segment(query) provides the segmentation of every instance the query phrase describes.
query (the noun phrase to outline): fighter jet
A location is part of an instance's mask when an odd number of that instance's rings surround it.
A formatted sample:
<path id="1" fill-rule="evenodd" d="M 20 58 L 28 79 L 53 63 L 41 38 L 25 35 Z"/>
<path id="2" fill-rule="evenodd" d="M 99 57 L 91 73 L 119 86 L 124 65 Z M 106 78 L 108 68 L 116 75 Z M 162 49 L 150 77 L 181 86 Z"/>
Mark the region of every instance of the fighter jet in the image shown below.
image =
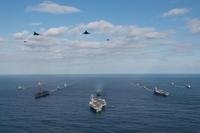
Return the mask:
<path id="1" fill-rule="evenodd" d="M 36 32 L 34 32 L 33 35 L 35 36 L 39 36 L 40 34 Z"/>
<path id="2" fill-rule="evenodd" d="M 27 41 L 24 41 L 25 44 Z"/>
<path id="3" fill-rule="evenodd" d="M 90 34 L 86 29 L 82 34 L 86 34 L 84 35 Z"/>
<path id="4" fill-rule="evenodd" d="M 109 37 L 108 39 L 107 37 L 106 41 L 110 41 Z"/>

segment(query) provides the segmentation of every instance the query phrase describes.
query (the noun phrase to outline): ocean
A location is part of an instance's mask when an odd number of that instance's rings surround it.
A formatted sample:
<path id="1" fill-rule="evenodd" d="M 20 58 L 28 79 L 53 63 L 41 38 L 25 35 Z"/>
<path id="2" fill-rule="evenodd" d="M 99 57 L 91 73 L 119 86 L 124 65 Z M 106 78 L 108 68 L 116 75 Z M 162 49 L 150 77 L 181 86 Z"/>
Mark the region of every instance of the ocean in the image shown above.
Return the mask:
<path id="1" fill-rule="evenodd" d="M 0 76 L 0 133 L 200 133 L 200 75 L 186 75 L 182 74 L 178 75 L 174 74 L 170 75 L 155 74 L 155 75 L 146 74 L 125 75 L 127 74 L 103 75 L 4 75 Z M 101 113 L 96 113 L 91 110 L 88 105 L 91 96 L 98 87 L 102 88 L 102 97 L 106 99 L 107 105 Z M 50 96 L 38 99 L 34 99 L 34 94 L 38 91 L 37 84 L 38 80 L 42 82 L 42 87 L 51 92 Z M 171 93 L 168 97 L 165 97 L 154 95 L 152 89 L 156 86 Z M 56 91 L 57 86 L 63 87 L 64 82 L 71 84 L 67 87 Z M 24 86 L 25 90 L 17 90 L 18 85 Z M 188 82 L 191 84 L 191 88 L 186 88 L 185 86 Z M 174 87 L 169 83 L 175 82 Z M 144 84 L 148 89 L 143 88 Z"/>

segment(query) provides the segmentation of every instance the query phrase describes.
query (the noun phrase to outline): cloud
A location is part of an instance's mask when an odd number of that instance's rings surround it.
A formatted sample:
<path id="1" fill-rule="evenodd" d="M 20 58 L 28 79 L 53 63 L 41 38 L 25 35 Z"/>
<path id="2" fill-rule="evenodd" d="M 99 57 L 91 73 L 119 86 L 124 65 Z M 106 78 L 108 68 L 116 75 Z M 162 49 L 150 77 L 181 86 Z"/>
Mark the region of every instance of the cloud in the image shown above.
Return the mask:
<path id="1" fill-rule="evenodd" d="M 80 12 L 80 9 L 70 6 L 58 4 L 50 1 L 45 1 L 35 6 L 31 6 L 27 8 L 28 10 L 40 12 L 55 14 L 66 14 Z"/>
<path id="2" fill-rule="evenodd" d="M 162 14 L 164 15 L 161 16 L 166 17 L 171 17 L 180 16 L 184 15 L 190 11 L 190 9 L 186 8 L 176 8 L 172 9 Z"/>
<path id="3" fill-rule="evenodd" d="M 0 37 L 0 43 L 3 43 L 5 40 L 4 39 Z"/>
<path id="4" fill-rule="evenodd" d="M 86 31 L 86 29 L 96 33 L 104 33 L 102 34 L 106 33 L 110 33 L 112 29 L 113 32 L 114 27 L 115 26 L 111 23 L 104 20 L 99 20 L 101 21 L 97 21 L 91 22 L 87 24 L 80 24 L 71 28 L 69 32 L 70 33 L 80 35 L 85 29 Z"/>
<path id="5" fill-rule="evenodd" d="M 22 41 L 24 45 L 31 48 L 48 48 L 52 46 L 58 45 L 58 44 L 62 43 L 62 39 L 60 38 L 56 38 L 56 35 L 60 34 L 59 32 L 55 30 L 55 32 L 52 32 L 51 28 L 47 30 L 39 36 L 33 36 L 33 33 L 25 30 L 26 31 L 18 32 L 13 34 L 13 38 L 17 41 L 22 43 Z M 27 42 L 24 42 L 25 41 Z"/>
<path id="6" fill-rule="evenodd" d="M 26 46 L 29 46 L 34 47 L 33 45 L 40 47 L 41 44 L 42 48 L 44 46 L 46 47 L 53 46 L 53 44 L 59 44 L 65 40 L 66 39 L 61 36 L 63 35 L 67 32 L 68 28 L 67 26 L 62 26 L 58 27 L 53 27 L 46 29 L 42 28 L 37 32 L 41 34 L 38 36 L 34 36 L 32 32 L 26 30 L 19 32 L 14 33 L 12 36 L 14 39 L 14 40 L 23 42 L 25 41 L 27 42 L 23 44 Z"/>
<path id="7" fill-rule="evenodd" d="M 176 58 L 180 59 L 194 55 L 193 49 L 195 49 L 192 45 L 174 41 L 169 39 L 168 32 L 175 32 L 173 31 L 160 31 L 153 27 L 148 27 L 133 25 L 119 25 L 103 20 L 83 24 L 68 26 L 64 26 L 52 27 L 38 31 L 42 36 L 32 36 L 33 33 L 29 31 L 18 32 L 13 35 L 17 42 L 16 44 L 22 48 L 20 52 L 20 59 L 34 62 L 40 62 L 57 63 L 54 65 L 62 64 L 65 69 L 67 65 L 70 69 L 71 68 L 77 67 L 78 70 L 80 65 L 84 71 L 84 67 L 90 71 L 90 66 L 95 66 L 94 69 L 105 71 L 101 68 L 107 68 L 108 72 L 112 70 L 113 66 L 122 67 L 126 69 L 132 70 L 132 65 L 134 68 L 136 63 L 137 64 L 135 69 L 141 69 L 148 72 L 148 69 L 156 68 L 164 63 L 171 64 L 170 62 Z M 91 35 L 83 35 L 81 31 L 87 29 L 88 31 L 92 30 Z M 71 32 L 73 29 L 78 29 L 76 34 Z M 25 43 L 18 41 L 23 41 L 24 38 L 28 41 Z M 110 41 L 106 41 L 106 37 L 110 37 Z M 159 67 L 159 69 L 155 71 L 158 72 L 160 68 L 163 68 L 163 72 L 165 67 Z M 116 72 L 121 69 L 115 68 Z M 177 62 L 177 60 L 171 63 Z"/>
<path id="8" fill-rule="evenodd" d="M 167 34 L 167 33 L 156 31 L 154 28 L 150 27 L 141 27 L 135 26 L 131 26 L 127 29 L 129 29 L 129 31 L 128 35 L 135 38 L 136 39 L 142 39 L 140 38 L 145 39 L 155 39 L 164 38 Z"/>
<path id="9" fill-rule="evenodd" d="M 26 40 L 27 42 L 23 44 L 26 46 L 33 48 L 39 48 L 37 47 L 42 48 L 48 48 L 52 46 L 57 46 L 55 45 L 61 44 L 62 41 L 57 39 L 44 36 L 35 36 L 31 37 Z"/>
<path id="10" fill-rule="evenodd" d="M 187 26 L 189 30 L 193 33 L 200 33 L 200 19 L 194 18 L 196 19 L 192 19 L 188 21 Z"/>
<path id="11" fill-rule="evenodd" d="M 84 27 L 88 29 L 95 30 L 99 30 L 100 32 L 105 33 L 109 32 L 109 30 L 112 30 L 117 27 L 113 26 L 115 25 L 109 22 L 104 20 L 99 20 L 101 21 L 97 21 L 91 22 L 85 25 Z"/>
<path id="12" fill-rule="evenodd" d="M 67 32 L 68 28 L 69 27 L 63 26 L 59 27 L 50 28 L 44 32 L 44 35 L 49 36 L 56 36 L 61 35 Z"/>
<path id="13" fill-rule="evenodd" d="M 13 34 L 13 37 L 18 40 L 23 40 L 27 38 L 30 34 L 29 31 L 25 31 L 27 30 L 20 32 L 18 32 Z"/>
<path id="14" fill-rule="evenodd" d="M 143 52 L 152 48 L 161 47 L 167 45 L 166 39 L 169 33 L 163 31 L 159 31 L 153 27 L 143 27 L 135 25 L 117 25 L 107 21 L 103 20 L 98 20 L 100 21 L 95 21 L 84 24 L 68 26 L 51 27 L 47 29 L 43 29 L 37 32 L 41 33 L 41 36 L 33 36 L 33 33 L 25 30 L 26 31 L 18 32 L 13 34 L 14 39 L 20 43 L 17 44 L 23 44 L 25 47 L 22 49 L 29 52 L 34 51 L 46 51 L 49 53 L 48 58 L 60 59 L 69 58 L 71 59 L 84 58 L 88 59 L 88 57 L 95 58 L 109 58 L 109 56 L 129 56 L 134 55 L 134 57 L 138 56 L 141 57 L 141 53 L 146 56 L 148 55 Z M 92 33 L 89 35 L 83 35 L 82 33 L 85 29 Z M 107 37 L 111 40 L 106 41 Z M 24 40 L 26 41 L 24 44 Z"/>
<path id="15" fill-rule="evenodd" d="M 87 24 L 81 24 L 70 29 L 69 28 L 69 33 L 73 34 L 77 34 L 79 35 L 86 29 L 93 32 L 92 34 L 107 34 L 115 36 L 126 36 L 131 37 L 137 39 L 153 39 L 164 38 L 167 34 L 167 33 L 156 31 L 155 28 L 151 27 L 142 27 L 134 25 L 125 25 L 127 26 L 119 25 L 115 25 L 109 22 L 104 20 L 99 20 L 101 21 L 97 21 L 91 22 Z"/>

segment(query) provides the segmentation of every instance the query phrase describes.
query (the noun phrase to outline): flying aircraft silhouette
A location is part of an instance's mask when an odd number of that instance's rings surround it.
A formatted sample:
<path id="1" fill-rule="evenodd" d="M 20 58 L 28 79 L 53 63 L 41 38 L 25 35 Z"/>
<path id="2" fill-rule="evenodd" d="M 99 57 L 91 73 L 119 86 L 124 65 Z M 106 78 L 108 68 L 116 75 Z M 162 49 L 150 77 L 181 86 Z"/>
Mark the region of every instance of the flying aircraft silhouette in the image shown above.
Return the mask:
<path id="1" fill-rule="evenodd" d="M 36 32 L 34 32 L 33 35 L 35 36 L 39 36 L 40 34 Z"/>
<path id="2" fill-rule="evenodd" d="M 87 35 L 88 34 L 92 34 L 90 33 L 86 30 L 81 34 L 83 34 Z"/>

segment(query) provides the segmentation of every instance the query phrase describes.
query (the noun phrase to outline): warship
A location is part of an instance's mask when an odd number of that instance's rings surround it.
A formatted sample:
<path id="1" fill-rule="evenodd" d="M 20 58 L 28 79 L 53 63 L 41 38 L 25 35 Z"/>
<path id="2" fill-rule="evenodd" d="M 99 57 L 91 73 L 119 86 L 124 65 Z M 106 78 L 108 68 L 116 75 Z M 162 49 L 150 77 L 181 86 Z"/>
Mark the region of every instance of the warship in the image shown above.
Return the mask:
<path id="1" fill-rule="evenodd" d="M 96 112 L 101 112 L 103 108 L 107 105 L 105 99 L 97 98 L 92 95 L 91 96 L 89 104 L 90 108 L 94 110 Z"/>
<path id="2" fill-rule="evenodd" d="M 173 82 L 171 82 L 171 85 L 174 86 L 176 84 Z"/>
<path id="3" fill-rule="evenodd" d="M 187 88 L 191 88 L 191 85 L 189 83 L 184 86 Z"/>
<path id="4" fill-rule="evenodd" d="M 68 80 L 68 83 L 66 80 L 63 86 L 65 88 L 69 87 L 70 84 Z"/>
<path id="5" fill-rule="evenodd" d="M 100 88 L 96 90 L 96 96 L 99 97 L 102 95 L 102 88 L 101 90 Z"/>
<path id="6" fill-rule="evenodd" d="M 169 95 L 169 92 L 159 89 L 157 88 L 159 87 L 155 87 L 154 90 L 154 94 L 156 95 L 165 96 L 165 97 Z"/>
<path id="7" fill-rule="evenodd" d="M 63 88 L 67 88 L 68 86 L 67 82 L 65 82 L 63 86 L 65 87 Z"/>
<path id="8" fill-rule="evenodd" d="M 24 87 L 19 85 L 17 88 L 19 90 L 24 90 L 25 88 Z"/>
<path id="9" fill-rule="evenodd" d="M 42 90 L 42 87 L 41 82 L 38 82 L 38 86 L 39 90 L 35 95 L 35 99 L 36 99 L 48 96 L 50 95 L 49 91 Z"/>

